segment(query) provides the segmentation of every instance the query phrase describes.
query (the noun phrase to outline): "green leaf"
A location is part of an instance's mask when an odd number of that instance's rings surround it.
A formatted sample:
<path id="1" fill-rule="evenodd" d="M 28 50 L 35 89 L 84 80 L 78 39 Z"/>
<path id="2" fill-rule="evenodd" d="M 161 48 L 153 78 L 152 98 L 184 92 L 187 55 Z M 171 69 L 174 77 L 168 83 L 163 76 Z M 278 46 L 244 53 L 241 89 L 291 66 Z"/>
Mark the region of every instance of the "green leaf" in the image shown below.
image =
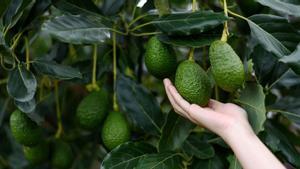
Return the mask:
<path id="1" fill-rule="evenodd" d="M 60 0 L 54 3 L 55 7 L 56 7 L 63 12 L 68 13 L 74 15 L 93 15 L 100 16 L 100 11 L 98 7 L 90 0 L 84 0 L 86 1 L 78 0 Z"/>
<path id="2" fill-rule="evenodd" d="M 213 146 L 206 142 L 200 139 L 199 135 L 190 135 L 186 141 L 184 143 L 182 148 L 185 153 L 190 156 L 194 156 L 198 158 L 199 159 L 207 159 L 211 158 L 215 156 L 215 152 Z"/>
<path id="3" fill-rule="evenodd" d="M 117 13 L 124 4 L 125 2 L 125 0 L 104 0 L 102 7 L 102 11 L 104 15 L 113 15 Z"/>
<path id="4" fill-rule="evenodd" d="M 213 156 L 215 157 L 205 160 L 197 160 L 199 159 L 194 160 L 190 168 L 191 169 L 224 169 L 226 168 L 223 162 L 222 163 L 222 159 L 218 156 Z"/>
<path id="5" fill-rule="evenodd" d="M 158 36 L 161 41 L 168 44 L 176 46 L 191 47 L 200 48 L 205 46 L 209 46 L 212 42 L 220 38 L 221 35 L 217 34 L 208 34 L 204 33 L 199 35 L 185 36 L 168 36 L 163 34 Z"/>
<path id="6" fill-rule="evenodd" d="M 259 45 L 258 45 L 253 49 L 253 53 L 251 55 L 253 60 L 254 66 L 255 74 L 261 85 L 266 86 L 271 86 L 281 78 L 285 72 L 287 72 L 289 68 L 288 67 L 287 65 L 281 62 L 279 62 L 277 57 L 273 54 L 265 50 Z"/>
<path id="7" fill-rule="evenodd" d="M 152 154 L 151 154 L 143 156 L 138 162 L 137 167 L 136 165 L 135 169 L 182 169 L 183 167 L 182 163 L 182 159 L 179 153 L 167 152 L 164 153 Z"/>
<path id="8" fill-rule="evenodd" d="M 247 111 L 249 120 L 255 133 L 258 133 L 264 129 L 263 126 L 266 119 L 265 99 L 265 95 L 263 91 L 263 87 L 261 85 L 257 84 L 253 84 L 247 83 L 244 89 L 242 90 L 239 98 L 235 100 L 238 103 Z"/>
<path id="9" fill-rule="evenodd" d="M 287 137 L 283 132 L 282 133 L 278 127 L 277 127 L 278 125 L 268 122 L 265 126 L 265 129 L 267 133 L 267 137 L 271 137 L 267 140 L 269 140 L 273 138 L 278 138 L 277 143 L 278 141 L 281 142 L 276 145 L 278 146 L 273 145 L 270 146 L 271 148 L 275 146 L 276 150 L 275 148 L 274 151 L 278 152 L 278 151 L 282 153 L 290 163 L 297 167 L 297 168 L 300 167 L 300 154 L 290 142 Z M 266 142 L 267 145 L 271 145 L 269 144 L 273 142 Z"/>
<path id="10" fill-rule="evenodd" d="M 200 12 L 188 13 L 181 13 L 166 15 L 159 18 L 153 21 L 153 24 L 160 30 L 165 33 L 169 35 L 182 35 L 186 36 L 189 35 L 202 33 L 212 29 L 223 23 L 227 20 L 227 17 L 222 13 L 217 13 L 210 11 L 198 11 Z"/>
<path id="11" fill-rule="evenodd" d="M 227 161 L 228 160 L 230 165 L 229 168 L 230 169 L 242 169 L 242 167 L 239 162 L 235 155 L 231 155 L 227 157 Z"/>
<path id="12" fill-rule="evenodd" d="M 110 38 L 111 22 L 107 19 L 103 17 L 94 16 L 90 15 L 89 16 L 77 15 L 62 15 L 64 16 L 59 16 L 52 19 L 43 24 L 43 28 L 42 29 L 50 34 L 54 37 L 61 41 L 74 44 L 88 44 L 103 43 L 108 38 Z"/>
<path id="13" fill-rule="evenodd" d="M 289 55 L 285 56 L 279 60 L 281 61 L 289 65 L 289 66 L 296 74 L 300 75 L 300 56 L 299 58 L 300 54 L 300 43 L 297 48 L 294 52 Z"/>
<path id="14" fill-rule="evenodd" d="M 300 31 L 299 33 L 292 24 L 286 18 L 269 14 L 256 14 L 258 15 L 254 15 L 249 18 L 250 19 L 267 32 L 269 33 L 279 41 L 286 47 L 291 51 L 293 51 L 297 46 L 300 40 Z"/>
<path id="15" fill-rule="evenodd" d="M 1 0 L 0 11 L 0 16 L 1 18 L 8 7 L 8 5 L 9 5 L 11 0 Z"/>
<path id="16" fill-rule="evenodd" d="M 155 7 L 158 11 L 160 16 L 167 15 L 165 14 L 170 14 L 170 10 L 169 1 L 167 0 L 154 0 L 154 3 Z"/>
<path id="17" fill-rule="evenodd" d="M 8 94 L 16 100 L 20 102 L 26 102 L 32 100 L 35 94 L 37 86 L 37 82 L 35 77 L 33 73 L 27 70 L 24 65 L 19 65 L 11 72 L 10 72 L 8 80 L 7 87 Z"/>
<path id="18" fill-rule="evenodd" d="M 23 112 L 28 113 L 30 113 L 34 111 L 36 107 L 36 103 L 35 98 L 32 98 L 31 100 L 24 102 L 22 102 L 15 100 L 15 104 L 18 108 L 20 110 Z"/>
<path id="19" fill-rule="evenodd" d="M 264 47 L 264 49 L 275 54 L 278 58 L 280 58 L 291 53 L 284 45 L 269 33 L 250 20 L 247 20 L 251 30 L 251 34 L 252 38 L 258 42 L 258 43 Z"/>
<path id="20" fill-rule="evenodd" d="M 294 16 L 300 16 L 300 5 L 299 1 L 291 0 L 271 0 L 273 1 L 267 0 L 256 0 L 256 1 L 265 6 L 267 6 L 277 11 L 282 12 L 289 15 Z"/>
<path id="21" fill-rule="evenodd" d="M 155 97 L 151 95 L 149 91 L 144 87 L 142 85 L 138 85 L 137 83 L 121 74 L 117 80 L 117 87 L 116 89 L 118 101 L 122 110 L 128 115 L 132 122 L 134 126 L 144 131 L 145 133 L 150 134 L 157 135 L 161 133 L 161 129 L 163 125 L 164 119 L 158 103 Z"/>
<path id="22" fill-rule="evenodd" d="M 188 120 L 182 117 L 175 113 L 176 112 L 171 111 L 168 115 L 166 122 L 163 127 L 161 136 L 158 147 L 160 152 L 165 151 L 174 151 L 180 148 L 192 130 L 195 126 L 195 125 Z"/>
<path id="23" fill-rule="evenodd" d="M 129 142 L 119 146 L 114 149 L 109 153 L 106 155 L 101 165 L 100 169 L 133 169 L 137 164 L 139 160 L 148 154 L 155 153 L 155 148 L 148 144 L 144 143 L 133 142 Z"/>
<path id="24" fill-rule="evenodd" d="M 60 65 L 53 61 L 49 61 L 40 59 L 37 59 L 33 61 L 33 65 L 36 71 L 42 74 L 44 74 L 50 76 L 54 78 L 63 80 L 67 80 L 75 78 L 82 78 L 82 76 L 80 72 L 78 70 L 66 65 Z"/>

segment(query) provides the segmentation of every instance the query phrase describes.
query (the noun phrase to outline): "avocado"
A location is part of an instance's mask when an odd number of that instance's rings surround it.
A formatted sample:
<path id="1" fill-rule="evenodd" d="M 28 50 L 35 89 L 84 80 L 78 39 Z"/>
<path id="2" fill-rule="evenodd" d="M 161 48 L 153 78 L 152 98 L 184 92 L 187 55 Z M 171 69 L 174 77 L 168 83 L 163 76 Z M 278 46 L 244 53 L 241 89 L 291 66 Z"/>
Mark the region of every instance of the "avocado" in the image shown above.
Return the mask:
<path id="1" fill-rule="evenodd" d="M 16 140 L 18 142 L 26 146 L 33 146 L 39 143 L 41 139 L 42 135 L 42 131 L 40 127 L 33 121 L 24 113 L 19 110 L 16 110 L 11 114 L 10 119 L 10 126 L 12 134 Z"/>
<path id="2" fill-rule="evenodd" d="M 105 121 L 102 130 L 102 140 L 105 146 L 110 150 L 111 150 L 119 145 L 129 141 L 130 137 L 130 130 L 129 125 L 126 119 L 122 113 L 121 112 L 117 112 L 113 111 L 115 112 L 110 112 Z"/>
<path id="3" fill-rule="evenodd" d="M 52 159 L 51 158 L 51 163 L 53 167 L 53 168 L 58 169 L 67 169 L 71 168 L 72 163 L 73 159 L 73 153 L 71 148 L 70 145 L 65 142 L 61 140 L 55 140 L 53 146 L 53 151 L 51 155 Z"/>
<path id="4" fill-rule="evenodd" d="M 210 80 L 208 76 L 204 70 L 196 63 L 195 62 L 190 60 L 187 60 L 180 63 L 177 69 L 175 77 L 175 84 L 176 88 L 181 96 L 188 101 L 188 102 L 197 104 L 201 106 L 203 106 L 207 105 L 211 95 L 211 85 Z"/>
<path id="5" fill-rule="evenodd" d="M 244 68 L 243 64 L 239 57 L 228 43 L 218 40 L 211 44 L 209 51 L 209 56 L 211 65 L 212 73 L 217 85 L 224 90 L 228 92 L 233 92 L 239 88 L 243 85 L 245 79 L 245 75 Z"/>
<path id="6" fill-rule="evenodd" d="M 49 151 L 49 147 L 48 145 L 45 141 L 35 146 L 31 147 L 24 146 L 23 148 L 25 159 L 27 159 L 28 162 L 33 165 L 41 164 L 41 163 L 46 161 L 47 159 L 48 161 Z"/>
<path id="7" fill-rule="evenodd" d="M 177 65 L 177 60 L 175 55 L 173 51 L 166 45 L 159 41 L 159 39 L 155 36 L 148 41 L 146 50 L 145 59 L 145 63 L 147 68 L 150 73 L 156 77 L 156 78 L 161 79 L 172 76 L 175 73 Z"/>
<path id="8" fill-rule="evenodd" d="M 109 103 L 108 95 L 105 91 L 101 90 L 102 91 L 98 91 L 92 92 L 81 101 L 77 109 L 76 116 L 77 119 L 79 124 L 83 129 L 92 130 L 100 126 L 101 123 L 108 111 L 108 107 Z"/>

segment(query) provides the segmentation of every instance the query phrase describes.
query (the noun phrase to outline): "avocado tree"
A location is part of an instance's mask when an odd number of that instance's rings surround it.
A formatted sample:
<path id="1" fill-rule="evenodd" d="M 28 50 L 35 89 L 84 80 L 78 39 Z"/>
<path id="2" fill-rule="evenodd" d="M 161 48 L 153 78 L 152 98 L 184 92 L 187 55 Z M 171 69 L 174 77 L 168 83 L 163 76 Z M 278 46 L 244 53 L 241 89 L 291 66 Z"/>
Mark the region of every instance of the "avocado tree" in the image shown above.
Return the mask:
<path id="1" fill-rule="evenodd" d="M 287 168 L 300 168 L 300 2 L 296 0 L 83 0 L 0 0 L 0 168 L 7 169 L 70 169 L 134 169 L 171 169 L 226 168 L 235 169 L 242 168 L 231 150 L 220 137 L 180 116 L 174 112 L 164 90 L 162 79 L 169 78 L 174 82 L 180 94 L 190 102 L 205 106 L 210 98 L 237 104 L 245 109 L 253 129 L 259 137 Z"/>

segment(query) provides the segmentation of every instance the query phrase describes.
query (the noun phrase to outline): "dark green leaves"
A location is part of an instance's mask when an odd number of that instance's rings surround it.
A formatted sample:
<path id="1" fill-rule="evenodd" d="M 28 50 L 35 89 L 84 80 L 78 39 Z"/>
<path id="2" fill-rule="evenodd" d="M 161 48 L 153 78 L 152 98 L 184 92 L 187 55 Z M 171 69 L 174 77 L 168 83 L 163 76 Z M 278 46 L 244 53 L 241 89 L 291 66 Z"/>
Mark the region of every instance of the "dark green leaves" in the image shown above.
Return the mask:
<path id="1" fill-rule="evenodd" d="M 239 162 L 235 155 L 231 155 L 226 159 L 228 160 L 230 164 L 229 169 L 242 169 L 242 167 Z"/>
<path id="2" fill-rule="evenodd" d="M 100 43 L 104 42 L 107 38 L 110 38 L 111 22 L 107 19 L 103 17 L 91 15 L 86 16 L 80 15 L 64 15 L 56 17 L 51 20 L 47 21 L 43 26 L 43 30 L 49 33 L 53 36 L 61 41 L 70 43 L 75 44 L 91 44 Z"/>
<path id="3" fill-rule="evenodd" d="M 193 162 L 191 167 L 189 168 L 194 169 L 225 169 L 225 167 L 224 163 L 223 163 L 221 158 L 218 156 L 214 156 L 213 158 L 206 160 L 194 160 L 194 162 Z"/>
<path id="4" fill-rule="evenodd" d="M 133 169 L 137 164 L 139 160 L 148 154 L 155 153 L 155 148 L 148 144 L 144 143 L 133 143 L 129 142 L 121 145 L 113 150 L 108 154 L 106 156 L 103 161 L 101 165 L 101 169 Z"/>
<path id="5" fill-rule="evenodd" d="M 160 153 L 158 154 L 152 154 L 146 155 L 140 159 L 135 169 L 181 169 L 183 168 L 181 155 L 177 153 Z"/>
<path id="6" fill-rule="evenodd" d="M 273 1 L 267 0 L 256 0 L 256 1 L 265 6 L 267 6 L 277 11 L 282 12 L 289 15 L 296 16 L 300 17 L 300 4 L 298 0 L 298 2 L 294 0 L 271 0 Z"/>
<path id="7" fill-rule="evenodd" d="M 193 124 L 188 120 L 182 117 L 175 113 L 176 112 L 171 111 L 168 115 L 167 120 L 164 126 L 162 131 L 162 135 L 159 142 L 159 151 L 173 151 L 179 149 L 190 133 L 191 131 L 195 126 L 194 124 Z"/>
<path id="8" fill-rule="evenodd" d="M 38 59 L 33 62 L 33 65 L 37 72 L 50 76 L 54 78 L 63 80 L 67 80 L 75 78 L 82 78 L 82 76 L 80 72 L 78 70 L 66 65 L 60 65 L 53 61 L 50 61 Z"/>
<path id="9" fill-rule="evenodd" d="M 125 2 L 125 0 L 104 0 L 102 8 L 102 11 L 104 15 L 112 15 L 117 13 L 123 5 Z"/>
<path id="10" fill-rule="evenodd" d="M 183 147 L 183 150 L 187 155 L 196 157 L 199 159 L 208 159 L 214 157 L 215 153 L 213 146 L 206 142 L 202 140 L 201 139 L 198 135 L 190 135 L 186 141 L 184 143 L 182 149 Z"/>
<path id="11" fill-rule="evenodd" d="M 10 73 L 8 81 L 7 88 L 8 94 L 12 97 L 17 101 L 21 102 L 25 102 L 30 101 L 34 97 L 36 90 L 37 86 L 37 82 L 35 77 L 33 73 L 27 70 L 26 70 L 25 66 L 21 65 L 19 65 L 11 72 Z"/>
<path id="12" fill-rule="evenodd" d="M 292 70 L 299 75 L 300 75 L 300 56 L 299 58 L 300 54 L 300 43 L 297 48 L 292 54 L 285 56 L 279 60 L 289 65 L 289 68 L 290 66 Z"/>
<path id="13" fill-rule="evenodd" d="M 239 98 L 235 100 L 238 103 L 247 111 L 249 120 L 252 126 L 253 130 L 257 133 L 263 130 L 263 125 L 266 119 L 265 99 L 265 94 L 264 94 L 262 86 L 257 84 L 246 84 L 245 88 L 242 91 Z"/>
<path id="14" fill-rule="evenodd" d="M 275 54 L 278 58 L 280 58 L 286 55 L 290 54 L 290 51 L 279 41 L 275 38 L 269 33 L 264 30 L 256 24 L 250 20 L 247 20 L 251 30 L 251 35 L 258 43 L 264 47 L 264 49 Z"/>
<path id="15" fill-rule="evenodd" d="M 148 134 L 152 134 L 157 135 L 161 133 L 161 128 L 163 124 L 164 118 L 162 113 L 161 113 L 159 105 L 154 97 L 150 94 L 148 90 L 142 86 L 137 84 L 132 80 L 128 78 L 123 75 L 119 75 L 117 82 L 117 95 L 119 103 L 121 108 L 130 118 L 135 127 L 139 128 Z"/>
<path id="16" fill-rule="evenodd" d="M 200 12 L 188 13 L 181 13 L 166 15 L 152 22 L 159 30 L 169 35 L 189 35 L 201 33 L 212 29 L 216 27 L 221 24 L 227 20 L 223 13 L 215 13 L 211 11 L 198 11 Z"/>

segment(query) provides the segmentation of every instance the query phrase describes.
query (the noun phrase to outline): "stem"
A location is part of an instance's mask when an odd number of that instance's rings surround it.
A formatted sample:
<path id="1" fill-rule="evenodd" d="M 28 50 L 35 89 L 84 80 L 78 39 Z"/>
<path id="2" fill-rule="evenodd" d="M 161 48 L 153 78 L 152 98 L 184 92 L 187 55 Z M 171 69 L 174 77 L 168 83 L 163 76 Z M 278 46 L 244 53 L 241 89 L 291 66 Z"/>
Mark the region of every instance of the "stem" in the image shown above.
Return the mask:
<path id="1" fill-rule="evenodd" d="M 192 12 L 195 12 L 197 9 L 197 0 L 193 0 L 192 7 Z"/>
<path id="2" fill-rule="evenodd" d="M 232 10 L 227 9 L 227 12 L 232 15 L 236 17 L 240 18 L 246 21 L 249 21 L 249 19 L 243 16 L 231 11 Z"/>
<path id="3" fill-rule="evenodd" d="M 207 51 L 206 53 L 206 47 L 203 47 L 203 54 L 202 61 L 204 70 L 207 70 L 207 65 L 206 60 L 207 56 L 206 58 L 207 54 L 206 56 Z"/>
<path id="4" fill-rule="evenodd" d="M 151 21 L 146 23 L 145 23 L 137 26 L 132 29 L 131 30 L 131 31 L 135 31 L 135 30 L 139 29 L 148 25 L 150 25 L 154 23 L 155 22 Z"/>
<path id="5" fill-rule="evenodd" d="M 58 124 L 57 130 L 55 136 L 55 138 L 60 138 L 63 131 L 62 120 L 60 106 L 59 94 L 58 89 L 58 82 L 56 79 L 54 82 L 55 95 L 56 107 L 57 125 Z"/>
<path id="6" fill-rule="evenodd" d="M 195 48 L 191 48 L 189 52 L 189 55 L 188 60 L 193 61 L 194 61 L 194 52 Z"/>
<path id="7" fill-rule="evenodd" d="M 228 38 L 229 33 L 228 28 L 228 21 L 225 21 L 224 26 L 223 32 L 221 40 L 222 41 L 226 42 Z M 228 17 L 228 16 L 227 1 L 225 0 L 223 0 L 224 12 L 226 17 Z"/>
<path id="8" fill-rule="evenodd" d="M 29 65 L 30 59 L 30 55 L 29 42 L 27 37 L 25 37 L 25 42 L 26 56 L 26 69 L 29 70 L 30 68 L 30 63 Z"/>
<path id="9" fill-rule="evenodd" d="M 149 15 L 147 14 L 143 14 L 145 15 L 141 15 L 131 21 L 128 25 L 128 27 L 129 27 L 135 23 L 139 20 Z"/>
<path id="10" fill-rule="evenodd" d="M 96 76 L 97 62 L 97 45 L 95 44 L 93 48 L 93 62 L 92 77 L 92 84 L 93 86 L 97 85 L 96 80 Z"/>
<path id="11" fill-rule="evenodd" d="M 144 36 L 155 35 L 163 33 L 161 32 L 151 32 L 141 33 L 137 33 L 131 32 L 130 34 L 134 36 Z"/>
<path id="12" fill-rule="evenodd" d="M 5 79 L 1 79 L 0 81 L 0 85 L 5 84 L 9 81 L 8 80 L 7 78 Z"/>
<path id="13" fill-rule="evenodd" d="M 114 29 L 110 29 L 111 31 L 125 36 L 128 35 L 128 31 L 126 32 L 122 32 L 118 30 Z"/>
<path id="14" fill-rule="evenodd" d="M 113 107 L 114 111 L 118 111 L 119 109 L 117 102 L 116 91 L 116 87 L 117 71 L 117 60 L 116 45 L 116 33 L 113 33 L 113 80 L 114 80 L 113 84 L 114 82 L 113 86 L 114 90 L 113 95 Z"/>

